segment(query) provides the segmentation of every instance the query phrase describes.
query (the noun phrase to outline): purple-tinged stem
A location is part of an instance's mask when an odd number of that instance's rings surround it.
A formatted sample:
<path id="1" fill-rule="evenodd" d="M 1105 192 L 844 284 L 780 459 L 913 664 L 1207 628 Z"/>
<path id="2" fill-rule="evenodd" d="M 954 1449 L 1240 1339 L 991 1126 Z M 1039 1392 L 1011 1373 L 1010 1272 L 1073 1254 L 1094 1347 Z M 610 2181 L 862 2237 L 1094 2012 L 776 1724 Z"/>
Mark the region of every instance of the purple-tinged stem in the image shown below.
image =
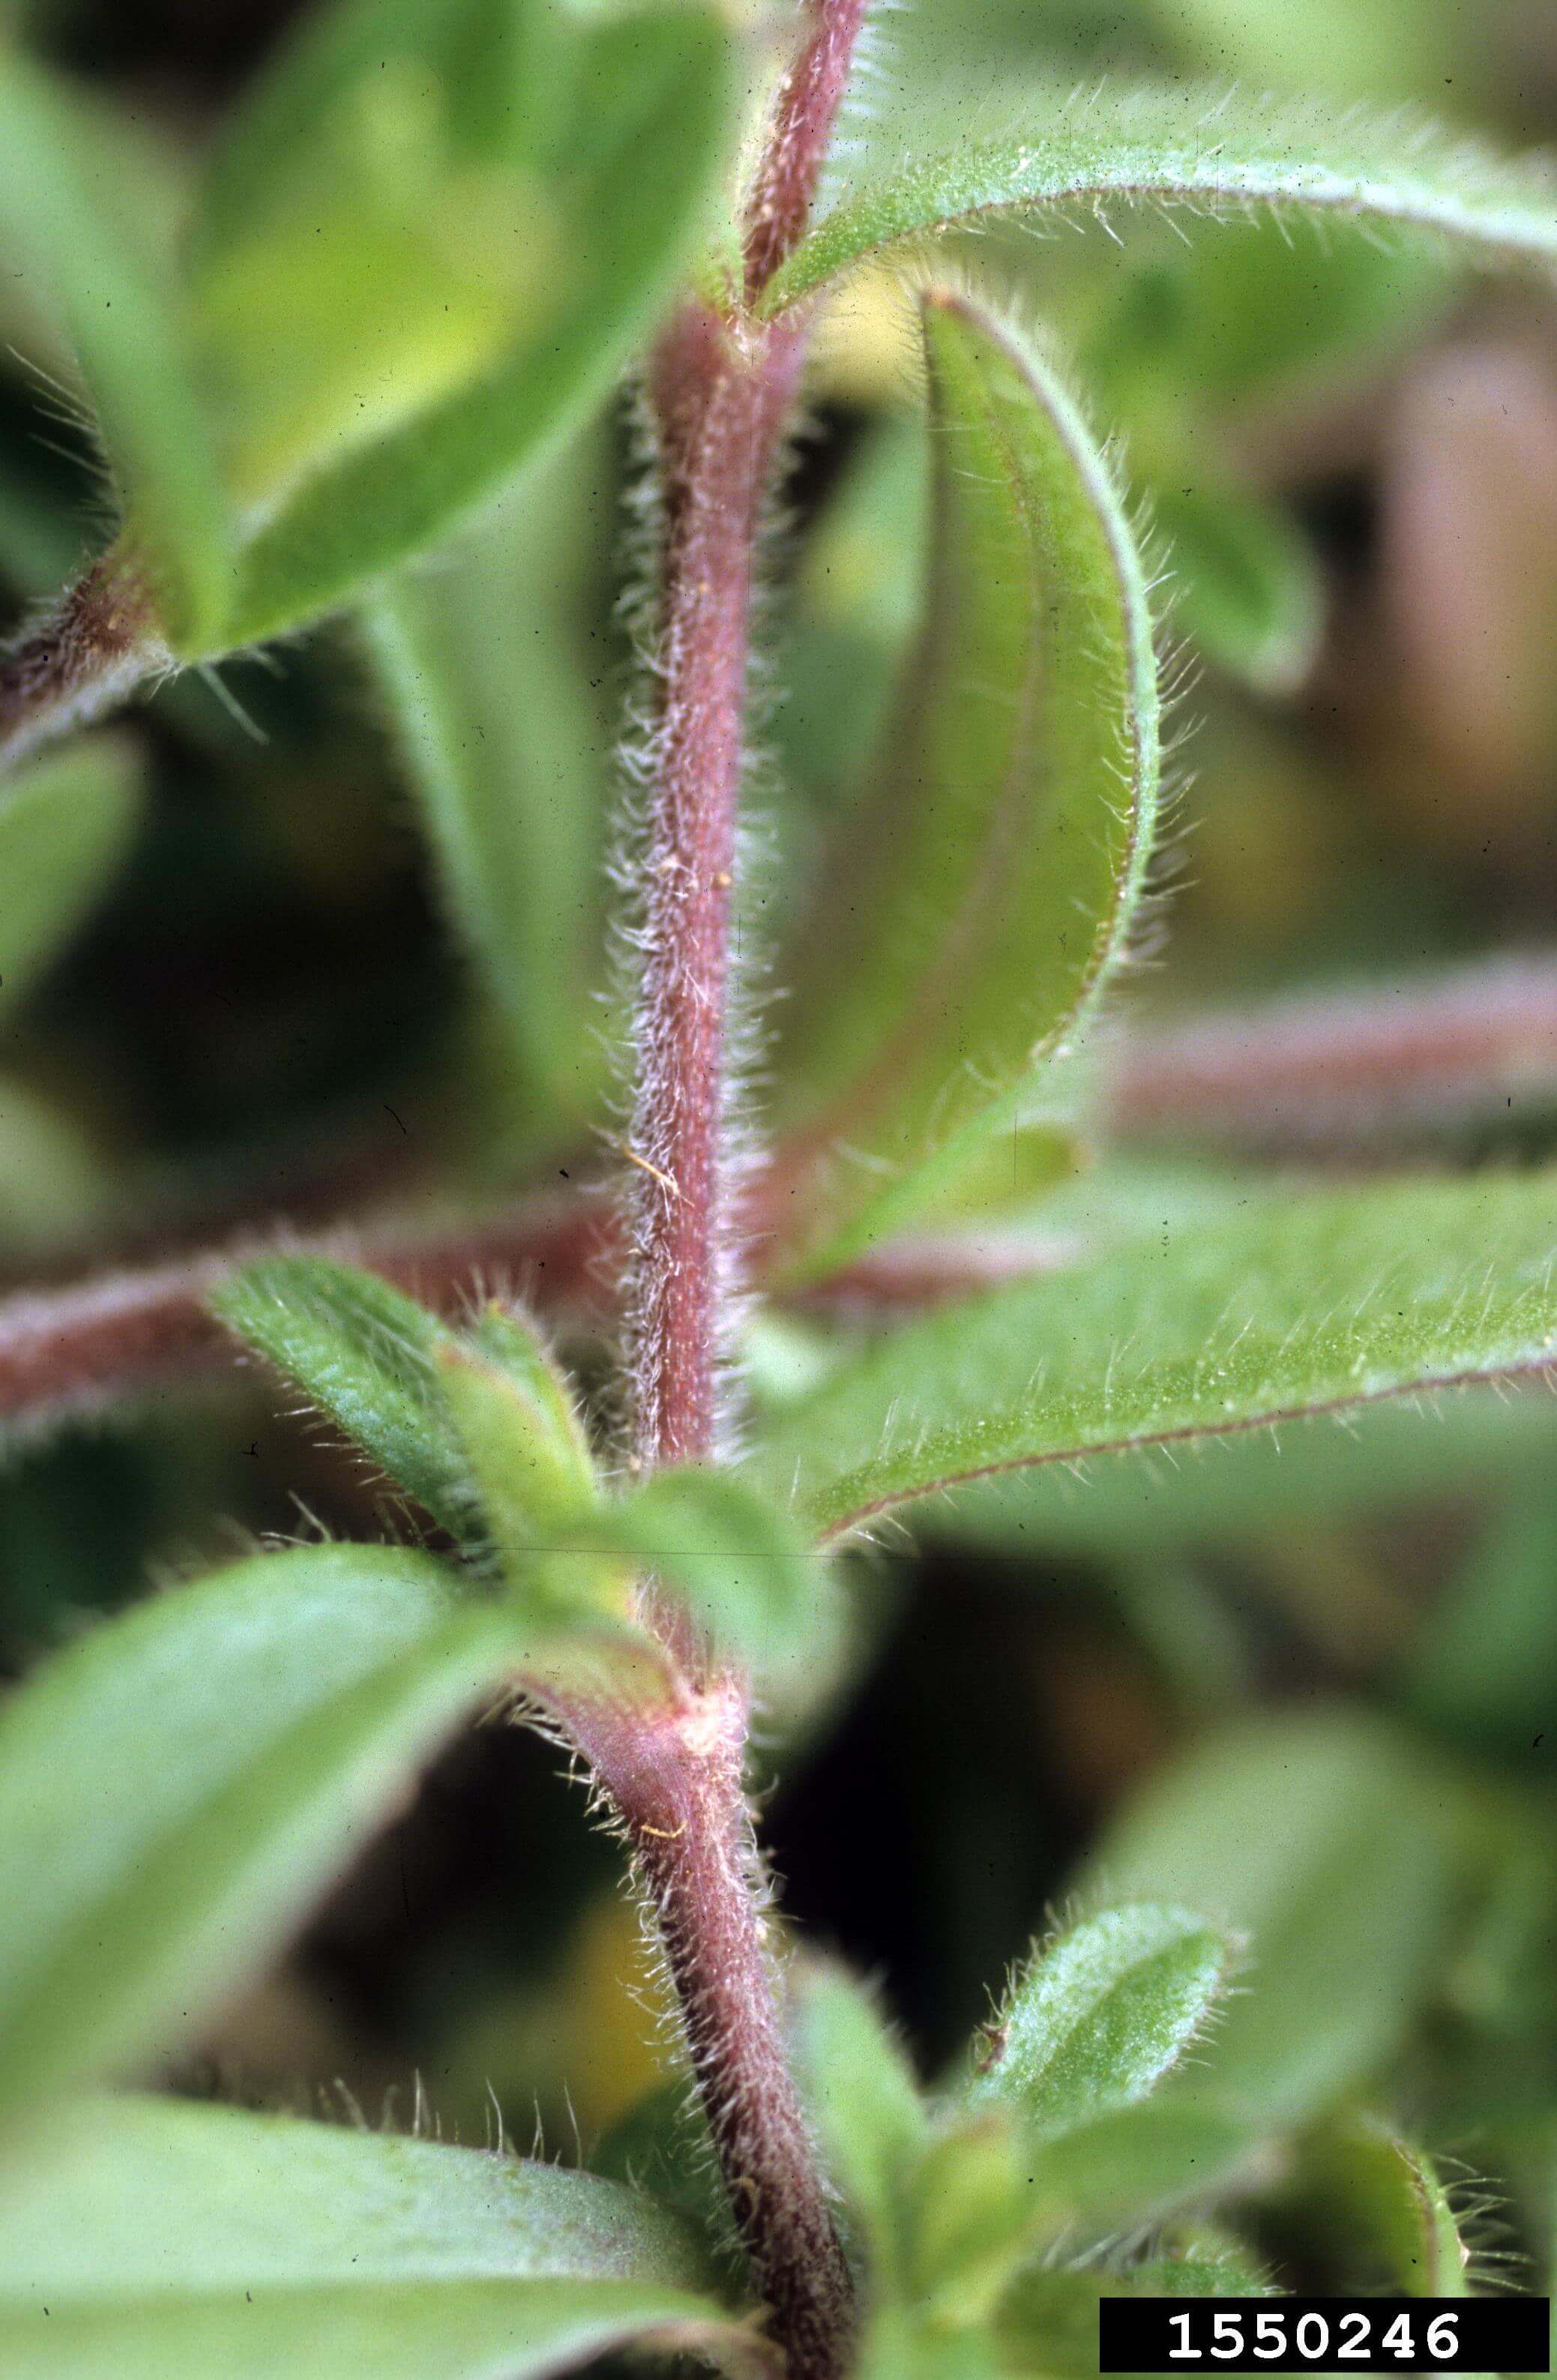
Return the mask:
<path id="1" fill-rule="evenodd" d="M 172 658 L 161 635 L 144 577 L 131 561 L 112 552 L 92 565 L 47 614 L 38 619 L 0 653 L 0 771 L 10 768 L 47 739 L 90 721 L 130 694 L 139 685 L 172 667 Z"/>

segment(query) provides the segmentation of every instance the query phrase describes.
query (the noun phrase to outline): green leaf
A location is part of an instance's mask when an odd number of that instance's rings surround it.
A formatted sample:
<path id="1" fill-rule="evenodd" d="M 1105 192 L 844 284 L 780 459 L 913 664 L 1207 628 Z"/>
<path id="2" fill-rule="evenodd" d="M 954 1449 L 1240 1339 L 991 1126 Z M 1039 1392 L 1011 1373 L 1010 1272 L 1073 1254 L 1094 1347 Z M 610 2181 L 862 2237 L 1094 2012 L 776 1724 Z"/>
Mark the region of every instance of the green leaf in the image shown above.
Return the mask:
<path id="1" fill-rule="evenodd" d="M 86 382 L 108 463 L 125 504 L 134 552 L 151 573 L 162 628 L 176 650 L 207 638 L 230 592 L 232 532 L 208 420 L 182 327 L 149 237 L 138 234 L 136 191 L 108 147 L 83 123 L 67 98 L 9 50 L 0 51 L 0 229 L 10 271 L 32 285 L 42 304 L 61 321 Z"/>
<path id="2" fill-rule="evenodd" d="M 1468 2257 L 1442 2180 L 1432 2162 L 1373 2117 L 1345 2117 L 1305 2142 L 1293 2182 L 1297 2221 L 1341 2259 L 1344 2286 L 1380 2287 L 1393 2294 L 1435 2298 L 1469 2295 Z"/>
<path id="3" fill-rule="evenodd" d="M 681 1599 L 715 1647 L 761 1673 L 803 1668 L 827 1619 L 827 1573 L 790 1516 L 730 1471 L 690 1466 L 658 1472 L 621 1502 L 601 1505 L 579 1528 L 583 1548 L 621 1557 L 653 1573 Z"/>
<path id="4" fill-rule="evenodd" d="M 814 1112 L 799 1130 L 814 1158 L 844 1148 L 825 1192 L 834 1229 L 868 1211 L 848 1249 L 872 1230 L 868 1208 L 884 1175 L 901 1175 L 1032 1076 L 1083 1017 L 1125 943 L 1154 830 L 1159 773 L 1157 669 L 1145 577 L 1109 468 L 1049 367 L 966 299 L 932 295 L 923 306 L 935 475 L 931 576 L 925 628 L 863 821 L 851 818 L 849 864 L 833 866 L 809 946 L 823 962 L 809 968 L 786 1051 Z"/>
<path id="5" fill-rule="evenodd" d="M 1152 521 L 1165 543 L 1173 576 L 1174 626 L 1209 659 L 1268 697 L 1293 693 L 1303 684 L 1316 658 L 1324 626 L 1324 587 L 1318 559 L 1308 540 L 1281 508 L 1188 471 L 1177 480 L 1160 474 L 1145 482 Z"/>
<path id="6" fill-rule="evenodd" d="M 1101 2117 L 1047 2143 L 1026 2175 L 1029 2223 L 1036 2236 L 1074 2238 L 1077 2229 L 1095 2235 L 1162 2218 L 1174 2212 L 1202 2204 L 1259 2175 L 1266 2162 L 1259 2134 L 1247 2116 L 1218 2103 L 1209 2091 L 1186 2097 L 1171 2089 L 1162 2096 Z"/>
<path id="7" fill-rule="evenodd" d="M 218 1285 L 208 1301 L 219 1319 L 304 1391 L 309 1399 L 450 1533 L 464 1539 L 480 1539 L 486 1525 L 468 1458 L 439 1383 L 436 1354 L 458 1348 L 455 1335 L 420 1305 L 374 1275 L 322 1257 L 276 1256 L 249 1264 Z"/>
<path id="8" fill-rule="evenodd" d="M 1030 2248 L 1030 2204 L 1023 2181 L 1028 2163 L 1008 2110 L 994 2109 L 941 2131 L 918 2161 L 911 2180 L 910 2216 L 914 2295 L 931 2318 L 955 2326 L 981 2322 Z"/>
<path id="9" fill-rule="evenodd" d="M 418 1763 L 508 1665 L 513 1626 L 495 1607 L 459 1607 L 454 1572 L 420 1555 L 383 1548 L 328 1546 L 249 1561 L 150 1602 L 91 1632 L 16 1693 L 0 1720 L 0 1890 L 13 1914 L 0 1947 L 0 2107 L 9 2114 L 63 2085 L 142 2062 L 185 2040 L 286 1934 L 397 1803 Z"/>
<path id="10" fill-rule="evenodd" d="M 966 2096 L 970 2108 L 1008 2107 L 1031 2143 L 1040 2144 L 1146 2097 L 1204 2031 L 1212 2010 L 1226 1989 L 1233 1952 L 1227 1937 L 1200 1916 L 1180 1908 L 1144 1905 L 1113 1908 L 1084 1922 L 1040 1953 L 1016 1984 L 984 2040 Z"/>
<path id="11" fill-rule="evenodd" d="M 875 2289 L 901 2296 L 906 2278 L 903 2254 L 906 2187 L 928 2138 L 927 2113 L 905 2056 L 863 1986 L 836 1967 L 810 1971 L 800 1991 L 792 2043 L 798 2080 L 828 2171 L 866 2244 Z"/>
<path id="12" fill-rule="evenodd" d="M 549 1548 L 596 1504 L 597 1488 L 593 1460 L 566 1383 L 554 1368 L 538 1335 L 514 1314 L 494 1305 L 487 1309 L 463 1343 L 445 1340 L 434 1353 L 437 1380 L 475 1481 L 485 1520 L 509 1574 L 518 1574 L 528 1556 Z"/>
<path id="13" fill-rule="evenodd" d="M 1192 2254 L 1182 2256 L 1153 2256 L 1125 2272 L 1057 2270 L 1035 2265 L 1023 2274 L 1000 2305 L 995 2325 L 1002 2350 L 1003 2368 L 1020 2380 L 1092 2380 L 1098 2370 L 1099 2305 L 1102 2298 L 1144 2297 L 1185 2299 L 1268 2295 L 1271 2289 L 1256 2271 L 1230 2257 Z"/>
<path id="14" fill-rule="evenodd" d="M 522 501 L 505 504 L 435 570 L 403 576 L 372 601 L 364 616 L 369 651 L 391 705 L 450 919 L 468 945 L 493 1002 L 517 1077 L 510 1099 L 530 1148 L 571 1125 L 594 1104 L 604 1069 L 602 1040 L 589 1012 L 589 965 L 596 955 L 606 735 L 569 610 L 586 611 L 578 579 L 594 551 L 579 466 L 597 457 L 594 437 L 584 458 L 574 441 L 558 460 L 527 475 Z"/>
<path id="15" fill-rule="evenodd" d="M 1539 1172 L 1453 1182 L 1412 1181 L 1332 1194 L 1254 1193 L 1219 1216 L 1169 1218 L 1159 1232 L 1064 1270 L 957 1305 L 880 1339 L 772 1423 L 753 1471 L 794 1500 L 825 1539 L 900 1503 L 991 1474 L 1212 1435 L 1366 1404 L 1380 1398 L 1546 1367 L 1557 1344 L 1552 1179 Z"/>
<path id="16" fill-rule="evenodd" d="M 1442 1789 L 1431 1771 L 1377 1724 L 1338 1711 L 1246 1724 L 1198 1749 L 1146 1792 L 1104 1837 L 1089 1865 L 1087 1889 L 1171 1897 L 1206 1909 L 1247 1935 L 1251 1948 L 1247 1988 L 1229 2004 L 1218 2033 L 1211 2084 L 1220 2101 L 1258 2121 L 1292 2124 L 1325 2108 L 1397 2047 L 1424 1996 L 1448 1914 L 1449 1869 Z"/>
<path id="17" fill-rule="evenodd" d="M 768 285 L 761 309 L 770 316 L 813 295 L 837 275 L 888 249 L 999 219 L 1141 206 L 1182 206 L 1199 214 L 1243 215 L 1251 206 L 1368 221 L 1447 236 L 1490 258 L 1549 267 L 1557 262 L 1557 188 L 1542 162 L 1503 162 L 1465 140 L 1394 117 L 1374 121 L 1319 103 L 1273 106 L 1196 85 L 1103 91 L 1068 103 L 1057 90 L 1028 99 L 1019 132 L 965 142 L 941 155 L 911 160 L 845 190 Z"/>
<path id="18" fill-rule="evenodd" d="M 144 774 L 135 747 L 116 739 L 98 738 L 71 744 L 8 779 L 0 790 L 0 1018 L 9 1014 L 17 1001 L 79 925 L 124 858 L 141 813 Z"/>
<path id="19" fill-rule="evenodd" d="M 631 2340 L 737 2350 L 744 2333 L 710 2292 L 710 2267 L 695 2233 L 651 2198 L 595 2176 L 489 2154 L 209 2107 L 132 2099 L 75 2107 L 35 2143 L 28 2165 L 0 2178 L 0 2362 L 16 2380 L 268 2380 L 294 2371 L 315 2380 L 508 2380 L 562 2371 Z"/>
<path id="20" fill-rule="evenodd" d="M 243 468 L 273 499 L 243 557 L 228 642 L 250 642 L 306 624 L 444 535 L 545 452 L 604 389 L 655 317 L 695 250 L 724 173 L 734 95 L 730 36 L 712 7 L 669 5 L 588 15 L 577 30 L 565 79 L 569 101 L 527 159 L 488 153 L 468 165 L 471 105 L 480 99 L 480 48 L 464 53 L 474 85 L 429 66 L 399 8 L 383 0 L 399 78 L 383 89 L 368 43 L 354 88 L 368 148 L 386 141 L 388 265 L 365 258 L 381 227 L 359 221 L 364 178 L 339 145 L 349 132 L 349 111 L 332 112 L 325 174 L 335 227 L 350 258 L 339 306 L 380 284 L 371 320 L 388 345 L 340 344 L 336 376 L 322 386 L 274 386 L 266 375 L 286 344 L 259 336 L 258 291 L 272 290 L 277 324 L 286 319 L 297 280 L 318 272 L 315 222 L 305 200 L 254 230 L 274 250 L 251 257 L 242 245 L 207 260 L 208 309 L 240 386 L 249 372 L 252 420 Z M 411 276 L 410 295 L 432 294 L 403 318 L 398 239 L 440 243 L 466 283 L 460 314 L 443 314 L 444 285 L 425 266 Z M 404 136 L 420 146 L 406 171 L 396 145 Z"/>

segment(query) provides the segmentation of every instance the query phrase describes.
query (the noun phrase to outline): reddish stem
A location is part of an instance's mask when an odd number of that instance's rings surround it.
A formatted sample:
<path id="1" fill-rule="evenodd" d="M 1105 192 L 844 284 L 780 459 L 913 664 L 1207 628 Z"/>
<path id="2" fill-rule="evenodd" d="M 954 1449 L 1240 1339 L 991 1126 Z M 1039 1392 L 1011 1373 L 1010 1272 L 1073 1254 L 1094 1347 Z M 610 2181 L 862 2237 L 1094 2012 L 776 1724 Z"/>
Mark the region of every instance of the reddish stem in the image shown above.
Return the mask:
<path id="1" fill-rule="evenodd" d="M 698 298 L 683 305 L 658 347 L 650 382 L 664 510 L 659 713 L 650 760 L 642 902 L 644 964 L 638 1019 L 639 1083 L 630 1154 L 635 1165 L 633 1286 L 637 1458 L 641 1466 L 707 1460 L 720 1453 L 720 1361 L 739 1267 L 737 1203 L 728 1145 L 729 939 L 745 733 L 752 585 L 761 512 L 798 382 L 809 323 L 803 311 L 775 326 L 755 322 L 748 307 L 804 227 L 859 28 L 864 0 L 809 0 L 799 52 L 782 87 L 750 201 L 746 239 L 746 307 L 725 311 Z M 695 2077 L 755 2279 L 794 2380 L 838 2380 L 850 2360 L 854 2296 L 786 2058 L 766 1947 L 742 1777 L 748 1707 L 743 1681 L 712 1672 L 685 1618 L 659 1609 L 650 1582 L 647 1609 L 688 1679 L 686 1723 L 615 1728 L 609 1742 L 578 1737 L 622 1815 L 659 1925 Z"/>
<path id="2" fill-rule="evenodd" d="M 89 721 L 127 696 L 146 678 L 172 667 L 172 659 L 158 630 L 145 579 L 133 562 L 116 552 L 95 563 L 53 609 L 0 652 L 0 769 L 13 765 L 46 739 Z"/>

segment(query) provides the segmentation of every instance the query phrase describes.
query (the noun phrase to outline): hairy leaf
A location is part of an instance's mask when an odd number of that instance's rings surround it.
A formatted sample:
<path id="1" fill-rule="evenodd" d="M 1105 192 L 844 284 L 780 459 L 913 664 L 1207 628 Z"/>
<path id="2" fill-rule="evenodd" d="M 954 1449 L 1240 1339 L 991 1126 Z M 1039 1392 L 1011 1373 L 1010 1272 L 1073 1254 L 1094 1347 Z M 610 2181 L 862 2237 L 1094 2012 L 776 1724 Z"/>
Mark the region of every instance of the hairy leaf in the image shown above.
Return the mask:
<path id="1" fill-rule="evenodd" d="M 494 1607 L 458 1605 L 453 1571 L 419 1555 L 383 1548 L 326 1546 L 247 1561 L 96 1628 L 13 1695 L 0 1721 L 0 1888 L 14 1916 L 0 1945 L 0 2107 L 10 2114 L 55 2087 L 140 2062 L 186 2040 L 257 1958 L 273 1949 L 395 1805 L 420 1760 L 508 1664 L 513 1627 Z"/>
<path id="2" fill-rule="evenodd" d="M 984 2038 L 966 2095 L 970 2107 L 1003 2107 L 1014 2112 L 1028 2140 L 1040 2144 L 1146 2097 L 1198 2036 L 1226 1987 L 1232 1954 L 1227 1937 L 1199 1915 L 1179 1908 L 1141 1905 L 1113 1908 L 1084 1922 L 1041 1953 L 1021 1977 Z"/>
<path id="3" fill-rule="evenodd" d="M 544 1550 L 594 1506 L 596 1471 L 565 1383 L 553 1367 L 539 1337 L 515 1317 L 500 1308 L 490 1308 L 466 1343 L 444 1342 L 435 1352 L 436 1378 L 468 1463 L 488 1525 L 509 1572 L 517 1572 L 529 1554 Z"/>
<path id="4" fill-rule="evenodd" d="M 0 2362 L 17 2380 L 267 2380 L 281 2371 L 308 2372 L 310 2380 L 489 2380 L 555 2373 L 631 2339 L 736 2347 L 739 2332 L 710 2290 L 710 2270 L 696 2234 L 652 2199 L 591 2175 L 459 2148 L 177 2102 L 131 2099 L 75 2107 L 38 2141 L 27 2168 L 0 2176 Z"/>
<path id="5" fill-rule="evenodd" d="M 339 354 L 340 381 L 317 393 L 259 384 L 251 453 L 250 471 L 278 480 L 282 497 L 259 524 L 242 559 L 228 642 L 252 641 L 305 624 L 444 534 L 547 449 L 608 384 L 686 266 L 722 180 L 732 110 L 731 42 L 713 9 L 689 3 L 589 16 L 576 28 L 566 79 L 569 104 L 535 134 L 531 158 L 484 157 L 474 194 L 460 161 L 470 135 L 469 111 L 459 105 L 445 71 L 433 73 L 430 104 L 444 121 L 444 135 L 426 133 L 420 98 L 410 116 L 435 152 L 420 170 L 431 190 L 425 208 L 412 207 L 418 238 L 437 232 L 473 278 L 462 330 L 439 312 L 401 329 L 414 347 L 379 359 L 347 343 Z M 254 278 L 237 249 L 207 264 L 231 302 L 208 301 L 230 344 L 250 337 Z M 311 213 L 283 217 L 282 254 L 265 268 L 279 274 L 287 255 L 313 257 Z M 358 204 L 361 176 L 337 158 L 334 169 L 343 208 Z M 371 116 L 385 103 L 378 74 L 359 78 L 358 97 Z M 395 58 L 408 55 L 401 12 L 391 8 Z M 409 81 L 420 91 L 429 68 L 409 43 Z M 279 350 L 270 340 L 254 349 L 254 370 L 268 369 Z M 389 206 L 395 231 L 407 224 L 404 191 Z M 397 336 L 398 298 L 386 319 Z"/>
<path id="6" fill-rule="evenodd" d="M 100 738 L 76 743 L 36 762 L 0 787 L 0 1017 L 6 1014 L 79 924 L 124 857 L 141 810 L 142 775 L 139 754 L 128 742 Z"/>
<path id="7" fill-rule="evenodd" d="M 440 1385 L 436 1355 L 457 1348 L 457 1339 L 424 1308 L 373 1275 L 322 1257 L 278 1256 L 261 1259 L 226 1279 L 209 1299 L 219 1319 L 298 1387 L 317 1407 L 453 1535 L 480 1538 L 485 1524 L 468 1462 Z"/>
<path id="8" fill-rule="evenodd" d="M 1332 1194 L 1255 1194 L 1218 1217 L 1169 1217 L 1160 1232 L 1064 1271 L 958 1305 L 882 1338 L 773 1423 L 754 1466 L 830 1537 L 898 1504 L 989 1474 L 1158 1445 L 1360 1405 L 1387 1396 L 1548 1366 L 1557 1350 L 1556 1230 L 1551 1176 L 1538 1173 L 1447 1182 L 1417 1181 Z"/>
<path id="9" fill-rule="evenodd" d="M 1541 163 L 1505 163 L 1462 140 L 1391 117 L 1374 121 L 1317 103 L 1274 107 L 1200 87 L 1177 85 L 1113 91 L 1069 101 L 1056 91 L 1027 101 L 1019 132 L 967 140 L 941 155 L 914 159 L 845 191 L 768 284 L 762 310 L 772 314 L 814 294 L 838 274 L 888 249 L 1003 217 L 1137 206 L 1180 206 L 1200 214 L 1238 214 L 1260 204 L 1296 213 L 1331 214 L 1449 236 L 1492 258 L 1550 266 L 1557 262 L 1557 184 Z"/>
<path id="10" fill-rule="evenodd" d="M 1294 2182 L 1298 2223 L 1342 2260 L 1343 2272 L 1360 2288 L 1377 2286 L 1408 2296 L 1438 2298 L 1469 2295 L 1468 2258 L 1442 2179 L 1431 2161 L 1373 2117 L 1352 2115 L 1320 2131 L 1305 2143 Z"/>
<path id="11" fill-rule="evenodd" d="M 1153 835 L 1159 771 L 1157 671 L 1145 577 L 1108 467 L 1048 366 L 967 299 L 933 296 L 923 308 L 935 476 L 931 576 L 923 647 L 911 666 L 864 820 L 850 818 L 851 861 L 830 870 L 809 947 L 821 955 L 797 1000 L 787 1055 L 813 1112 L 798 1127 L 814 1162 L 842 1145 L 824 1196 L 834 1234 L 821 1260 L 836 1261 L 873 1236 L 872 1200 L 902 1196 L 881 1180 L 917 1167 L 1059 1050 L 1122 953 Z"/>
<path id="12" fill-rule="evenodd" d="M 1172 1896 L 1207 1909 L 1250 1938 L 1247 1988 L 1229 2004 L 1218 2034 L 1211 2087 L 1222 2100 L 1260 2119 L 1291 2124 L 1324 2108 L 1399 2044 L 1423 1995 L 1447 1916 L 1449 1876 L 1442 1794 L 1435 1776 L 1389 1734 L 1365 1719 L 1332 1711 L 1247 1724 L 1197 1750 L 1142 1796 L 1103 1838 L 1089 1864 L 1090 1889 Z"/>
<path id="13" fill-rule="evenodd" d="M 1046 2143 L 1040 2156 L 1030 2160 L 1026 2178 L 1029 2221 L 1037 2236 L 1075 2238 L 1077 2228 L 1097 2235 L 1162 2218 L 1175 2211 L 1206 2204 L 1233 2186 L 1260 2175 L 1266 2162 L 1259 2131 L 1246 2114 L 1221 2103 L 1207 2090 L 1185 2096 L 1172 2087 L 1164 2095 L 1100 2117 Z"/>

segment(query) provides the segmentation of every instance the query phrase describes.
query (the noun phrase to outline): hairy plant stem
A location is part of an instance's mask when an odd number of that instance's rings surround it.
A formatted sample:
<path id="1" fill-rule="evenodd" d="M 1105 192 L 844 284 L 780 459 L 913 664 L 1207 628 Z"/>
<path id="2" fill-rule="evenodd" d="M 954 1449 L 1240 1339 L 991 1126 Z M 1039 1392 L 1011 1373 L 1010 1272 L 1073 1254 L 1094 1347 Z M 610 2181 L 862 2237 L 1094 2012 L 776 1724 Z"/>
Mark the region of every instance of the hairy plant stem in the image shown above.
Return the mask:
<path id="1" fill-rule="evenodd" d="M 781 86 L 747 211 L 744 292 L 724 304 L 689 298 L 672 320 L 654 355 L 649 386 L 663 507 L 658 715 L 650 758 L 632 1160 L 636 1168 L 632 1264 L 636 1462 L 642 1467 L 716 1459 L 721 1451 L 721 1357 L 739 1268 L 737 1196 L 729 1149 L 729 945 L 745 739 L 753 575 L 761 516 L 799 379 L 809 325 L 804 311 L 773 326 L 755 322 L 751 304 L 804 229 L 864 12 L 864 0 L 809 0 L 797 55 Z M 683 1672 L 688 1702 L 674 1725 L 633 1725 L 585 1748 L 623 1821 L 660 1932 L 688 2055 L 752 2274 L 793 2380 L 839 2380 L 851 2357 L 854 2294 L 785 2054 L 743 1779 L 748 1703 L 744 1682 L 712 1666 L 684 1617 L 665 1609 L 648 1582 L 645 1607 Z"/>
<path id="2" fill-rule="evenodd" d="M 0 771 L 10 768 L 48 739 L 90 721 L 130 694 L 142 682 L 174 666 L 160 630 L 146 577 L 133 561 L 116 549 L 94 563 L 49 612 L 34 621 L 0 653 Z"/>

